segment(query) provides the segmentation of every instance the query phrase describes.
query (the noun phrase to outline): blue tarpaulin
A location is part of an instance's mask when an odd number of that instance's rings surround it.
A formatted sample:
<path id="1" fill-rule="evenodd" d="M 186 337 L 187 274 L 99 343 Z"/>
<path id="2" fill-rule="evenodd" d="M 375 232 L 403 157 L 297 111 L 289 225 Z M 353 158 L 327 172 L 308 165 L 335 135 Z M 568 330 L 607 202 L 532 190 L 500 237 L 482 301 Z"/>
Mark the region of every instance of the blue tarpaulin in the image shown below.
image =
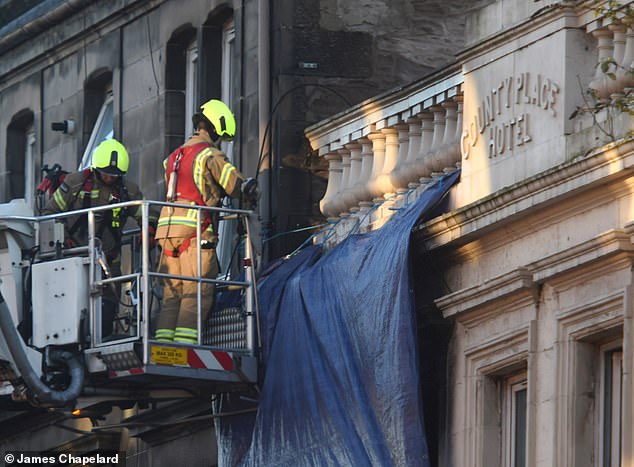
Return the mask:
<path id="1" fill-rule="evenodd" d="M 378 465 L 383 466 L 429 466 L 421 397 L 414 300 L 409 267 L 409 240 L 411 229 L 419 219 L 429 214 L 460 176 L 458 172 L 443 178 L 423 192 L 415 202 L 400 211 L 381 229 L 365 234 L 352 235 L 326 254 L 317 246 L 310 247 L 273 268 L 258 284 L 260 305 L 264 377 L 256 415 L 218 418 L 216 422 L 219 451 L 219 465 L 274 466 Z M 241 410 L 250 403 L 230 395 L 216 409 L 223 412 Z"/>

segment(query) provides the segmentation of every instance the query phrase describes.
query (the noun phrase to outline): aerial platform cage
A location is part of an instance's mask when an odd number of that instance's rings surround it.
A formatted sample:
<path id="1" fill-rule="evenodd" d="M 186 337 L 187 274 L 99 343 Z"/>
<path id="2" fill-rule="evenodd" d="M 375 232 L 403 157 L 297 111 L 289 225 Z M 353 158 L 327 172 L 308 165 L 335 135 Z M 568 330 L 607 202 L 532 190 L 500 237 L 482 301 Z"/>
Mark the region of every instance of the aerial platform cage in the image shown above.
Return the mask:
<path id="1" fill-rule="evenodd" d="M 205 207 L 193 205 L 186 207 L 196 212 L 198 228 L 189 248 L 196 248 L 198 260 L 196 276 L 175 276 L 159 271 L 160 255 L 158 249 L 151 249 L 149 231 L 151 212 L 155 218 L 161 208 L 184 207 L 173 203 L 139 200 L 85 209 L 68 213 L 37 217 L 14 216 L 0 218 L 0 222 L 23 222 L 31 225 L 35 233 L 35 252 L 29 265 L 32 286 L 31 305 L 26 304 L 22 316 L 34 324 L 27 345 L 43 350 L 48 346 L 78 348 L 84 355 L 89 384 L 103 388 L 140 387 L 156 389 L 165 388 L 195 389 L 206 388 L 215 392 L 228 392 L 257 382 L 257 329 L 258 313 L 255 279 L 256 251 L 252 234 L 255 228 L 253 211 Z M 166 279 L 177 279 L 196 282 L 197 288 L 198 343 L 193 344 L 160 342 L 154 338 L 154 326 L 161 307 L 162 286 Z M 201 277 L 201 220 L 207 215 L 218 216 L 219 224 L 229 221 L 238 227 L 239 235 L 230 236 L 239 241 L 234 251 L 241 254 L 234 267 L 233 276 L 227 272 L 214 279 Z M 141 228 L 124 229 L 120 267 L 112 267 L 105 258 L 96 232 L 97 218 L 114 209 L 129 213 L 141 210 Z M 76 216 L 85 216 L 88 241 L 86 246 L 65 248 L 63 223 Z M 230 306 L 222 306 L 219 300 L 205 319 L 201 308 L 203 283 L 214 283 L 216 295 L 231 296 Z M 114 308 L 106 299 L 107 294 L 116 297 Z"/>

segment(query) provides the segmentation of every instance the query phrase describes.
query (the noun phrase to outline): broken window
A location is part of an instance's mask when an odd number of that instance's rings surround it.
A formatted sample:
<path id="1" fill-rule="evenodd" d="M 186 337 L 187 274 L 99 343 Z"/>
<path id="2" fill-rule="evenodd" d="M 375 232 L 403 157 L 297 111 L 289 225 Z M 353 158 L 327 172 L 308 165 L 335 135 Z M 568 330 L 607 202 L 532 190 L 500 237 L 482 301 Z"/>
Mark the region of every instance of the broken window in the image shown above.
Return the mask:
<path id="1" fill-rule="evenodd" d="M 92 156 L 97 146 L 103 141 L 114 137 L 114 100 L 112 90 L 106 93 L 103 104 L 100 109 L 97 118 L 90 134 L 90 136 L 79 167 L 80 171 L 90 166 L 92 162 Z"/>

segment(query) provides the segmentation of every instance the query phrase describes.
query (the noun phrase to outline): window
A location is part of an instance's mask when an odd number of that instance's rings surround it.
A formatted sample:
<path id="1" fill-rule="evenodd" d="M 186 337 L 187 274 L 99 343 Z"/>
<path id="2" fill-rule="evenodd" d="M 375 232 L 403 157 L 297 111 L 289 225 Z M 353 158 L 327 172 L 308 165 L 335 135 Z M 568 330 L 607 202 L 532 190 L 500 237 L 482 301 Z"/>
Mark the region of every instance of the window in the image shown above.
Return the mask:
<path id="1" fill-rule="evenodd" d="M 495 374 L 484 375 L 481 382 L 481 403 L 482 417 L 481 421 L 482 437 L 481 453 L 482 461 L 480 465 L 488 467 L 526 467 L 527 449 L 527 399 L 527 376 L 526 369 L 516 365 L 511 368 L 506 368 L 496 371 Z"/>
<path id="2" fill-rule="evenodd" d="M 221 99 L 231 108 L 233 100 L 233 69 L 232 65 L 235 41 L 235 28 L 233 19 L 228 19 L 223 27 L 222 34 L 222 40 L 221 83 Z M 237 240 L 234 235 L 237 230 L 237 222 L 234 220 L 220 222 L 219 231 L 219 244 L 217 248 L 218 259 L 222 270 L 231 275 L 230 267 L 235 270 L 238 263 L 235 258 L 233 260 L 234 264 L 231 263 L 235 248 L 235 243 Z M 233 142 L 223 142 L 221 144 L 221 148 L 229 160 L 234 162 L 233 153 Z"/>
<path id="3" fill-rule="evenodd" d="M 87 145 L 82 158 L 79 169 L 82 170 L 90 166 L 92 162 L 92 155 L 96 147 L 103 141 L 114 137 L 114 101 L 112 92 L 110 90 L 106 95 L 103 105 L 102 105 L 93 128 Z"/>
<path id="4" fill-rule="evenodd" d="M 170 151 L 183 144 L 192 133 L 193 129 L 191 118 L 198 103 L 199 95 L 199 69 L 201 60 L 199 47 L 196 38 L 196 30 L 189 25 L 184 25 L 173 32 L 167 43 L 166 52 L 165 75 L 165 145 Z"/>
<path id="5" fill-rule="evenodd" d="M 233 20 L 229 20 L 225 25 L 223 31 L 222 58 L 222 66 L 221 85 L 222 89 L 221 98 L 231 109 L 233 100 L 233 72 L 232 67 L 234 46 L 235 42 L 235 29 Z M 223 150 L 229 159 L 233 161 L 233 142 L 223 143 Z"/>
<path id="6" fill-rule="evenodd" d="M 196 102 L 198 94 L 197 78 L 198 56 L 198 50 L 196 42 L 192 42 L 187 49 L 186 54 L 186 67 L 185 106 L 185 141 L 193 134 L 193 123 L 191 118 L 193 114 L 199 111 L 199 104 Z"/>
<path id="7" fill-rule="evenodd" d="M 607 346 L 601 351 L 602 368 L 602 379 L 600 392 L 600 429 L 598 433 L 601 438 L 601 467 L 621 467 L 621 440 L 623 396 L 623 358 L 622 349 L 611 346 Z"/>
<path id="8" fill-rule="evenodd" d="M 504 443 L 504 455 L 505 461 L 502 465 L 510 467 L 526 467 L 527 411 L 527 383 L 525 374 L 508 377 L 504 383 L 504 419 L 503 423 Z"/>
<path id="9" fill-rule="evenodd" d="M 4 184 L 6 191 L 3 195 L 6 200 L 23 199 L 30 205 L 33 201 L 33 194 L 35 190 L 35 163 L 36 143 L 33 112 L 25 110 L 15 115 L 8 127 L 7 132 L 6 170 Z"/>

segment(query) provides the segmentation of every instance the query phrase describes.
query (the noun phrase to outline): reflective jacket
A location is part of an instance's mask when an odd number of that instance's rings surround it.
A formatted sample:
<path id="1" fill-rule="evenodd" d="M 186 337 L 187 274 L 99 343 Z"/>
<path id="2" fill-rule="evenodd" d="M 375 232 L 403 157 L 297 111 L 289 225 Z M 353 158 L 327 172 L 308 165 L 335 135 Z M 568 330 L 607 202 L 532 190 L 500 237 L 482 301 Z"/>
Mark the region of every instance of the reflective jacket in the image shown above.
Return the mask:
<path id="1" fill-rule="evenodd" d="M 169 185 L 169 177 L 174 169 L 174 163 L 179 153 L 183 153 L 177 173 L 176 195 L 174 202 L 190 206 L 201 204 L 211 207 L 220 207 L 223 196 L 238 197 L 244 177 L 227 159 L 225 155 L 202 136 L 194 135 L 191 139 L 171 154 L 164 162 L 164 167 L 166 171 L 166 184 Z M 188 208 L 175 208 L 163 207 L 159 217 L 156 238 L 188 238 L 196 234 L 197 210 Z M 218 217 L 215 212 L 211 217 L 211 222 L 203 234 L 203 238 L 213 241 L 217 241 Z M 201 212 L 201 225 L 205 220 L 205 213 Z"/>
<path id="2" fill-rule="evenodd" d="M 66 176 L 64 181 L 54 193 L 41 214 L 45 215 L 107 205 L 127 201 L 144 199 L 138 186 L 132 182 L 123 179 L 119 184 L 110 185 L 104 184 L 91 170 L 87 169 L 85 171 L 73 173 Z M 95 212 L 95 233 L 101 240 L 103 250 L 108 256 L 117 255 L 120 247 L 120 230 L 123 226 L 128 216 L 132 216 L 141 227 L 141 206 L 134 206 L 122 212 L 121 208 L 116 208 L 110 211 Z M 87 244 L 87 215 L 76 215 L 68 217 L 65 226 L 65 233 L 67 238 L 71 238 L 78 244 Z"/>

